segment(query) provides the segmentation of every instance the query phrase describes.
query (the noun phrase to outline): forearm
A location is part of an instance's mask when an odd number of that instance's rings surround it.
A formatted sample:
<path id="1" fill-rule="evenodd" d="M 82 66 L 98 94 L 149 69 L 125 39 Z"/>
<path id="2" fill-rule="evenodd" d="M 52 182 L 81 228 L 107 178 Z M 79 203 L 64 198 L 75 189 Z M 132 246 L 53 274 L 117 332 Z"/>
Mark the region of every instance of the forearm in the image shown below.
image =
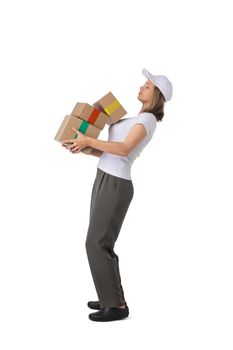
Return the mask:
<path id="1" fill-rule="evenodd" d="M 121 156 L 125 156 L 126 154 L 126 148 L 124 143 L 122 142 L 108 141 L 104 141 L 93 138 L 90 138 L 88 144 L 89 142 L 89 146 L 104 152 L 110 153 Z"/>

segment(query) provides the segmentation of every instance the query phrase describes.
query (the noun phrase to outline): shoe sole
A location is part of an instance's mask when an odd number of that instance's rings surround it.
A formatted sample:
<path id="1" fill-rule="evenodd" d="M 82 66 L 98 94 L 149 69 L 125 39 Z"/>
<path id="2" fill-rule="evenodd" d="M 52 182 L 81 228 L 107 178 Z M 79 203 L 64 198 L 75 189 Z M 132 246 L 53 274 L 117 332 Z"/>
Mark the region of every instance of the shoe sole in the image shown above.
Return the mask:
<path id="1" fill-rule="evenodd" d="M 99 319 L 93 318 L 89 316 L 89 319 L 93 321 L 102 322 L 115 321 L 124 319 L 128 317 L 129 315 L 126 316 L 118 318 L 101 319 Z"/>
<path id="2" fill-rule="evenodd" d="M 129 312 L 128 311 L 125 315 L 121 316 L 115 316 L 103 319 L 99 318 L 92 317 L 92 314 L 89 314 L 89 319 L 93 321 L 104 322 L 111 321 L 120 320 L 128 317 L 129 316 Z"/>

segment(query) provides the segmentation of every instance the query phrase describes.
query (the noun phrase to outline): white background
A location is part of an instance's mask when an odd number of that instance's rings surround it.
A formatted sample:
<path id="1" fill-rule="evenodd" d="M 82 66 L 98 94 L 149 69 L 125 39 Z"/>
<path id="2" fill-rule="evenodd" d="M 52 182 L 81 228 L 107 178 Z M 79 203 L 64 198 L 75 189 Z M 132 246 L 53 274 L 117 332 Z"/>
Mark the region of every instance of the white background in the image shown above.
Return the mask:
<path id="1" fill-rule="evenodd" d="M 15 349 L 117 349 L 121 348 L 168 349 L 232 349 L 233 303 L 232 262 L 232 116 L 232 19 L 229 1 L 97 1 L 23 1 L 2 1 L 0 6 L 1 66 L 0 76 L 1 98 L 1 172 L 0 313 L 1 329 L 0 346 L 2 350 Z M 125 320 L 105 323 L 93 322 L 88 319 L 87 300 L 97 300 L 84 246 L 88 222 L 91 191 L 96 173 L 98 158 L 82 154 L 71 154 L 55 141 L 54 137 L 65 115 L 70 113 L 76 102 L 92 103 L 111 90 L 128 112 L 128 117 L 137 115 L 142 105 L 137 98 L 139 87 L 146 81 L 140 70 L 145 67 L 154 74 L 164 74 L 172 81 L 174 90 L 172 101 L 166 102 L 164 119 L 158 126 L 152 140 L 134 164 L 132 170 L 134 196 L 115 247 L 119 259 L 123 287 L 131 315 Z M 107 140 L 107 126 L 98 138 Z"/>

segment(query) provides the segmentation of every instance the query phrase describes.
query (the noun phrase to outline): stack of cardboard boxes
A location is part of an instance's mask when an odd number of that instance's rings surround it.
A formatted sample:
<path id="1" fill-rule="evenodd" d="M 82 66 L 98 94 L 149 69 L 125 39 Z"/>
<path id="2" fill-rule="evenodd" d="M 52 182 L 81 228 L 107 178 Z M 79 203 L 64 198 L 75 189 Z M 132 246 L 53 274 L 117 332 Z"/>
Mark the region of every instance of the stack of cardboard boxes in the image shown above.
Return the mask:
<path id="1" fill-rule="evenodd" d="M 103 129 L 106 124 L 110 125 L 117 122 L 121 118 L 127 113 L 125 110 L 113 94 L 110 92 L 104 96 L 92 105 L 87 103 L 83 103 L 77 102 L 71 114 L 66 115 L 54 139 L 61 143 L 67 139 L 73 139 L 77 138 L 77 134 L 73 131 L 72 126 L 84 134 L 93 138 L 98 138 L 100 133 Z M 91 154 L 92 147 L 87 147 L 80 151 L 86 154 Z"/>

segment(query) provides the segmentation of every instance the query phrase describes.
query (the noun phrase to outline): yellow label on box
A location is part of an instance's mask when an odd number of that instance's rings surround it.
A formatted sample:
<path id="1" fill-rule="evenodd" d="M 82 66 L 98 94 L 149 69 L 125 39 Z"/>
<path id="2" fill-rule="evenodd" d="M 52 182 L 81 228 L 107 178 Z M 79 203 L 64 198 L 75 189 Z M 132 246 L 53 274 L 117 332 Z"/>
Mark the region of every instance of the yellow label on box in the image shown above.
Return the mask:
<path id="1" fill-rule="evenodd" d="M 120 101 L 115 100 L 115 101 L 105 108 L 104 109 L 105 112 L 109 115 L 110 115 L 118 109 L 121 105 L 119 102 Z"/>

